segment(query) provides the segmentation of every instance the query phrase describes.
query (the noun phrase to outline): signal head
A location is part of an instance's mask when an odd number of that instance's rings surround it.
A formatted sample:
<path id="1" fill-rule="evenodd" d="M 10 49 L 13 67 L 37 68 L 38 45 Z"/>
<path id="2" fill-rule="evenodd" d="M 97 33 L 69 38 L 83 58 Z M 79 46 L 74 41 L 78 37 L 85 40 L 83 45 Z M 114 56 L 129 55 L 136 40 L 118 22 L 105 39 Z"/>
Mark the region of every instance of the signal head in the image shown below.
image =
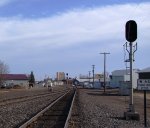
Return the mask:
<path id="1" fill-rule="evenodd" d="M 130 42 L 134 42 L 137 38 L 137 25 L 135 21 L 133 20 L 129 20 L 126 24 L 126 30 L 125 35 L 126 33 L 125 37 L 126 35 L 126 40 Z"/>

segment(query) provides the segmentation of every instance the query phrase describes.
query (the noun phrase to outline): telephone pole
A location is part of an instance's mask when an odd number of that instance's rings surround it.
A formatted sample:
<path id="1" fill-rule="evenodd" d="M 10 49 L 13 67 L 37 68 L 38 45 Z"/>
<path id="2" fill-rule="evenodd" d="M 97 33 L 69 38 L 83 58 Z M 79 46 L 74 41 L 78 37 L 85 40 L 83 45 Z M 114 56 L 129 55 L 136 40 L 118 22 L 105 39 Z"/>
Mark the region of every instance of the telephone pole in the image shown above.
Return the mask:
<path id="1" fill-rule="evenodd" d="M 93 71 L 92 69 L 93 75 L 93 89 L 94 87 L 94 71 L 95 65 L 92 65 Z"/>
<path id="2" fill-rule="evenodd" d="M 106 90 L 106 55 L 109 54 L 111 53 L 109 53 L 103 52 L 105 53 L 99 53 L 104 55 L 104 94 Z"/>
<path id="3" fill-rule="evenodd" d="M 90 79 L 91 71 L 89 71 L 89 82 L 90 84 Z"/>

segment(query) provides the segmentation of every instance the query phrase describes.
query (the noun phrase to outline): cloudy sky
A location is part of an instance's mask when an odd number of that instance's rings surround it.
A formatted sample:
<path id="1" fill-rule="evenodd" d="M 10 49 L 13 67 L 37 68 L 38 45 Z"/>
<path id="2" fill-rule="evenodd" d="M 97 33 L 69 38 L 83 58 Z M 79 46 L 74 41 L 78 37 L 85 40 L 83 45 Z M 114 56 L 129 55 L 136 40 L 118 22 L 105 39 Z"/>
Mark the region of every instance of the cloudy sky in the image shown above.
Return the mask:
<path id="1" fill-rule="evenodd" d="M 149 0 L 74 0 L 0 0 L 0 60 L 4 61 L 10 67 L 10 73 L 24 73 L 28 74 L 33 71 L 37 79 L 43 79 L 46 75 L 54 78 L 57 71 L 63 71 L 73 77 L 77 76 L 80 74 L 88 74 L 88 71 L 92 71 L 92 65 L 94 64 L 96 73 L 103 73 L 103 55 L 98 54 L 104 52 L 111 52 L 107 57 L 107 70 L 110 74 L 113 70 L 125 68 L 124 57 L 124 52 L 123 45 L 126 41 L 125 36 L 125 25 L 128 20 L 136 20 L 138 27 L 138 37 L 136 41 L 138 45 L 138 49 L 135 56 L 134 68 L 142 69 L 150 66 L 150 61 L 149 57 L 150 53 L 150 4 Z M 128 54 L 125 55 L 128 59 Z"/>

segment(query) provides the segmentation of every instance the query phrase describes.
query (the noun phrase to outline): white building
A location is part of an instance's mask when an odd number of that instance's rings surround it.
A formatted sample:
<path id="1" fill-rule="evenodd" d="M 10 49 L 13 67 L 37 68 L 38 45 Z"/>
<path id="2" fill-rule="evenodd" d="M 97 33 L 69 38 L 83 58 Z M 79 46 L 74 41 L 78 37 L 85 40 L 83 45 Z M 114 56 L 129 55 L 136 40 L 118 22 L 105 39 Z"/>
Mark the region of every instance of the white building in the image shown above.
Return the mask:
<path id="1" fill-rule="evenodd" d="M 29 81 L 28 83 L 29 80 L 27 75 L 25 74 L 1 74 L 0 77 L 0 79 L 4 82 L 5 86 L 12 86 L 17 85 L 21 86 L 26 87 L 29 85 Z"/>
<path id="2" fill-rule="evenodd" d="M 110 85 L 113 87 L 119 87 L 122 85 L 120 84 L 124 84 L 126 81 L 128 83 L 130 80 L 130 71 L 128 68 L 127 70 L 125 69 L 123 70 L 116 70 L 112 72 L 111 80 L 110 81 Z M 137 84 L 138 74 L 139 69 L 133 69 L 133 88 L 137 88 Z"/>

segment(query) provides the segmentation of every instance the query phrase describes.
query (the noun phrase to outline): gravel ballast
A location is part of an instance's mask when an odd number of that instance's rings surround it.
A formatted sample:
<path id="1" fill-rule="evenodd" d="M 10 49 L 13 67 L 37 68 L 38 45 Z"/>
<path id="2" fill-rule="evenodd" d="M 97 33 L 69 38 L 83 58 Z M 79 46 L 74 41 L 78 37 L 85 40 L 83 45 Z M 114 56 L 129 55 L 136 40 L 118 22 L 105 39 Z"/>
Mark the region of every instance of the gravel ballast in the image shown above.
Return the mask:
<path id="1" fill-rule="evenodd" d="M 65 87 L 55 87 L 53 91 L 54 92 L 49 92 L 47 88 L 41 88 L 26 90 L 1 90 L 0 92 L 1 102 L 4 100 L 8 99 L 10 100 L 14 98 L 24 97 L 29 96 L 31 97 L 35 95 L 40 95 L 46 93 L 51 93 L 51 95 L 49 95 L 46 97 L 42 95 L 41 97 L 36 98 L 33 100 L 28 100 L 21 102 L 12 103 L 4 105 L 0 105 L 0 128 L 15 128 L 19 127 L 19 125 L 31 118 L 34 115 L 45 107 L 60 96 L 65 92 L 67 91 L 63 88 Z"/>
<path id="2" fill-rule="evenodd" d="M 128 96 L 119 96 L 115 94 L 111 94 L 108 90 L 107 93 L 107 95 L 104 95 L 102 90 L 90 89 L 78 89 L 75 101 L 71 118 L 69 122 L 70 122 L 69 128 L 144 128 L 143 113 L 143 98 L 138 96 L 134 97 L 135 103 L 135 109 L 140 115 L 140 121 L 132 120 L 125 120 L 124 117 L 124 112 L 128 111 L 127 110 L 128 104 Z M 149 122 L 150 116 L 148 113 L 150 112 L 149 108 L 147 108 L 147 112 L 148 121 L 147 123 L 149 128 L 150 126 L 150 120 Z"/>

